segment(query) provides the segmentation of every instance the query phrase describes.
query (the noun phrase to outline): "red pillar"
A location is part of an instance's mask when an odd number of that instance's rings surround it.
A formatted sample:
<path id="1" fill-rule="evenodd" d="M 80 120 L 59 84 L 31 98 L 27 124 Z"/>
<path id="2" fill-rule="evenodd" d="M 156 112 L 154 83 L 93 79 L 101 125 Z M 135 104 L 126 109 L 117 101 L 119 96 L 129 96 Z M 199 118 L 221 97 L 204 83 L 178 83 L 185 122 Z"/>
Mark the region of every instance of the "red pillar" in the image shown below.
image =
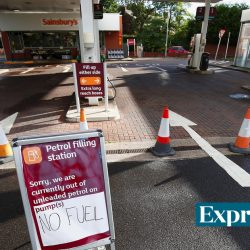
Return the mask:
<path id="1" fill-rule="evenodd" d="M 11 51 L 9 39 L 8 32 L 1 32 L 2 37 L 2 41 L 3 47 L 5 52 L 6 60 L 10 60 L 12 59 L 11 56 Z"/>

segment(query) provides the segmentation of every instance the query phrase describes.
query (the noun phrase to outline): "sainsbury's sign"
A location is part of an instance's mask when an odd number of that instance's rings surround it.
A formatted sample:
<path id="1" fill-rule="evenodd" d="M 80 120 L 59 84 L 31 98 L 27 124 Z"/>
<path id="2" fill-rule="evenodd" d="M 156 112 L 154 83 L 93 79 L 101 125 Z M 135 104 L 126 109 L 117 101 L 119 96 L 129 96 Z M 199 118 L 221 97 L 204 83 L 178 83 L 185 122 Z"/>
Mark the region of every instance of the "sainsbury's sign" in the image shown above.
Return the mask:
<path id="1" fill-rule="evenodd" d="M 68 19 L 58 18 L 54 19 L 50 18 L 50 19 L 43 18 L 41 21 L 42 26 L 74 26 L 78 25 L 78 20 L 76 19 Z"/>

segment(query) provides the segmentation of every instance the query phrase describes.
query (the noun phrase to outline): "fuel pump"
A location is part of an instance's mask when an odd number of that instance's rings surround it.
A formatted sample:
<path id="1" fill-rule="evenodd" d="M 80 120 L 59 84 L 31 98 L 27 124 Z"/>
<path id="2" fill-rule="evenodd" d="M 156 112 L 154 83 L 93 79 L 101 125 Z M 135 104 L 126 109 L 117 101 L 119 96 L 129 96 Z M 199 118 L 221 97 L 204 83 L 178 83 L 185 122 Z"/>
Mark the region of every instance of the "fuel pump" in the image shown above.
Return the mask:
<path id="1" fill-rule="evenodd" d="M 190 60 L 189 61 L 189 65 L 188 63 L 189 68 L 195 69 L 199 69 L 199 59 L 200 55 L 201 39 L 201 34 L 195 34 L 194 37 L 194 44 L 192 52 L 193 52 L 193 53 Z"/>

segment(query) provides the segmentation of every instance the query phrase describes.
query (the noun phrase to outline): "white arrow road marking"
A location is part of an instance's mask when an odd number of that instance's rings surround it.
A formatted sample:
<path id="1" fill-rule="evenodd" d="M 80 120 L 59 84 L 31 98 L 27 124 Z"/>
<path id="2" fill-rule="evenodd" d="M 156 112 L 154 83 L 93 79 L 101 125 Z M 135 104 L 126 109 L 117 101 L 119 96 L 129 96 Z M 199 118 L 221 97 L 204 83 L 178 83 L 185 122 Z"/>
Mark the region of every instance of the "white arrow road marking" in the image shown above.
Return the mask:
<path id="1" fill-rule="evenodd" d="M 25 74 L 33 70 L 34 70 L 34 68 L 31 68 L 27 69 L 27 70 L 20 73 L 21 74 Z"/>
<path id="2" fill-rule="evenodd" d="M 182 125 L 189 126 L 196 126 L 197 124 L 182 116 L 170 110 L 169 109 L 170 125 L 173 126 L 184 126 Z"/>
<path id="3" fill-rule="evenodd" d="M 189 120 L 171 111 L 170 112 L 170 125 L 173 126 L 182 126 L 201 148 L 204 151 L 222 168 L 237 182 L 243 187 L 250 187 L 250 174 L 246 172 L 246 171 L 229 159 L 224 155 L 213 147 L 204 139 L 197 133 L 191 128 L 188 126 L 192 126 L 196 125 L 196 124 Z"/>
<path id="4" fill-rule="evenodd" d="M 2 128 L 7 135 L 10 131 L 15 121 L 18 114 L 18 112 L 15 113 L 9 116 L 1 121 L 0 120 L 0 125 L 1 123 Z"/>
<path id="5" fill-rule="evenodd" d="M 9 72 L 9 69 L 0 69 L 0 74 L 3 74 Z"/>

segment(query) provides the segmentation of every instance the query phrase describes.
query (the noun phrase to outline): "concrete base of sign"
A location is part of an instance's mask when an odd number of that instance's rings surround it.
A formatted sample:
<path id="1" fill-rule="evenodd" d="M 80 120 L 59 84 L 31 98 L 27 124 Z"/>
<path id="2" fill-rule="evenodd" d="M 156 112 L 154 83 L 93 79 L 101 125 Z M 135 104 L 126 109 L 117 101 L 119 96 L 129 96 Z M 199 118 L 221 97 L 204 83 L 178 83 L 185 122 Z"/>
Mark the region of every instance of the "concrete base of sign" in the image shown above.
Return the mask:
<path id="1" fill-rule="evenodd" d="M 97 105 L 98 106 L 99 105 L 99 101 L 98 98 L 92 97 L 90 97 L 85 99 L 88 99 L 89 105 L 92 106 L 96 106 Z"/>
<path id="2" fill-rule="evenodd" d="M 115 100 L 109 101 L 108 110 L 107 112 L 105 109 L 105 105 L 104 100 L 100 101 L 99 102 L 99 106 L 87 106 L 87 104 L 81 105 L 84 109 L 87 121 L 102 121 L 115 120 L 120 119 L 120 115 Z M 73 102 L 69 109 L 66 114 L 66 122 L 79 122 L 80 120 L 80 115 L 77 111 L 76 105 L 74 99 L 74 104 Z"/>
<path id="3" fill-rule="evenodd" d="M 202 71 L 204 70 L 194 69 L 187 66 L 186 69 L 188 72 L 198 74 L 206 74 L 206 75 L 210 74 L 214 74 L 215 72 L 215 71 L 211 69 L 206 70 Z"/>

